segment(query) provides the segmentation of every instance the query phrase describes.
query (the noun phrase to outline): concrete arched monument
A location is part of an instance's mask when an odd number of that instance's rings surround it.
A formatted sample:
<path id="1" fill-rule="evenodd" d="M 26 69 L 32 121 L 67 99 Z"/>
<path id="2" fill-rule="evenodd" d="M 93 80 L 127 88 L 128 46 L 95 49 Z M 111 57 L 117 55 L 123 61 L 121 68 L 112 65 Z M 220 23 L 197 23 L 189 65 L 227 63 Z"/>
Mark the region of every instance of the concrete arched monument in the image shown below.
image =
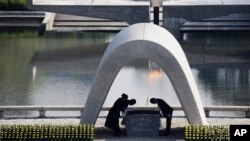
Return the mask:
<path id="1" fill-rule="evenodd" d="M 187 119 L 190 124 L 207 124 L 206 118 L 204 112 L 199 93 L 190 68 L 185 55 L 181 47 L 174 37 L 166 30 L 159 26 L 153 24 L 145 23 L 138 23 L 130 26 L 121 31 L 112 41 L 105 52 L 103 57 L 100 63 L 96 74 L 95 79 L 86 102 L 84 111 L 83 112 L 80 123 L 88 123 L 95 124 L 97 118 L 104 102 L 106 98 L 111 86 L 115 78 L 123 66 L 134 60 L 141 59 L 148 59 L 152 61 L 157 63 L 165 72 L 168 76 L 174 88 L 186 115 Z"/>

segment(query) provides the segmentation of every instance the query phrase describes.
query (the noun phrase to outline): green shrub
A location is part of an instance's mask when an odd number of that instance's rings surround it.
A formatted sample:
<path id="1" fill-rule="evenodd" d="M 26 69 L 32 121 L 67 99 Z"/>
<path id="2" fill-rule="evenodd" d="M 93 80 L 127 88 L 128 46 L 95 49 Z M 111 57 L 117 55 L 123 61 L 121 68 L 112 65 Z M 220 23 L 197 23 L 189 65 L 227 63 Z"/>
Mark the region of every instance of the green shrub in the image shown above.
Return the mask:
<path id="1" fill-rule="evenodd" d="M 28 10 L 28 8 L 26 6 L 26 1 L 28 0 L 1 0 L 0 3 L 0 7 L 1 11 L 5 11 L 16 10 Z"/>
<path id="2" fill-rule="evenodd" d="M 217 141 L 228 141 L 229 139 L 229 126 L 227 125 L 206 125 L 208 126 L 200 125 L 190 125 L 185 127 L 185 140 L 188 141 L 193 141 L 197 140 L 202 141 L 212 141 L 210 140 Z"/>
<path id="3" fill-rule="evenodd" d="M 3 141 L 18 141 L 22 140 L 29 141 L 41 141 L 49 140 L 47 141 L 54 140 L 61 140 L 84 141 L 93 141 L 94 139 L 94 129 L 93 125 L 89 125 L 83 124 L 85 125 L 1 125 L 0 128 L 0 140 Z"/>
<path id="4" fill-rule="evenodd" d="M 1 3 L 6 4 L 12 4 L 12 5 L 16 4 L 25 5 L 27 0 L 1 0 Z"/>

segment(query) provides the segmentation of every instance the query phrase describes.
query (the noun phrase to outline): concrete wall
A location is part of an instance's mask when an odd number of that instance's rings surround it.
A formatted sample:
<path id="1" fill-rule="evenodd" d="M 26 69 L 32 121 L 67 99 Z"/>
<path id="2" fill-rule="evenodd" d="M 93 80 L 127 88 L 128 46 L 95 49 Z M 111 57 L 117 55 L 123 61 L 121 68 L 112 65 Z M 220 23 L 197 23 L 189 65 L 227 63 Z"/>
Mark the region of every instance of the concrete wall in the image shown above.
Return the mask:
<path id="1" fill-rule="evenodd" d="M 229 20 L 233 21 L 238 20 L 250 20 L 250 5 L 172 5 L 164 4 L 163 2 L 163 27 L 165 28 L 172 33 L 175 37 L 179 38 L 180 34 L 179 30 L 180 28 L 185 22 L 190 21 L 212 20 Z"/>

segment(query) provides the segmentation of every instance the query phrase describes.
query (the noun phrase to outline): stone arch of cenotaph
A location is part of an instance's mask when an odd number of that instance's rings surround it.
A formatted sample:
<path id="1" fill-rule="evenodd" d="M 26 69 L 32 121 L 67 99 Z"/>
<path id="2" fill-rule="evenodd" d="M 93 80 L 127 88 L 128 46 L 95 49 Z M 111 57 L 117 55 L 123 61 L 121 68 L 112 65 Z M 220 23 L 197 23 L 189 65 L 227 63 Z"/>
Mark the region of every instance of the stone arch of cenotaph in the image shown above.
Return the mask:
<path id="1" fill-rule="evenodd" d="M 198 90 L 189 65 L 185 55 L 181 47 L 175 38 L 165 29 L 159 26 L 153 24 L 147 23 L 138 23 L 140 24 L 135 24 L 128 27 L 119 32 L 109 45 L 105 52 L 97 70 L 96 76 L 86 102 L 86 103 L 80 122 L 81 124 L 86 123 L 95 124 L 98 117 L 100 111 L 114 80 L 122 67 L 127 64 L 131 61 L 138 59 L 148 59 L 158 64 L 162 68 L 169 78 L 176 92 L 178 98 L 181 104 L 188 121 L 191 124 L 207 124 L 206 118 Z"/>

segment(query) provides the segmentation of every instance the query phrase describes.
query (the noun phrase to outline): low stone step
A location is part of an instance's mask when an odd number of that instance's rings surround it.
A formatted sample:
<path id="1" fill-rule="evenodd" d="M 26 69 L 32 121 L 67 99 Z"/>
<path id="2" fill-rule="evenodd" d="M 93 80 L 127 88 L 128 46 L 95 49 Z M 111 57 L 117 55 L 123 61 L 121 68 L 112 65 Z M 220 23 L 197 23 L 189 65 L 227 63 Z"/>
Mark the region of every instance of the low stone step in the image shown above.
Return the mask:
<path id="1" fill-rule="evenodd" d="M 97 22 L 101 22 L 99 21 L 104 22 L 109 22 L 112 20 L 106 19 L 97 18 L 91 17 L 77 16 L 73 15 L 61 14 L 56 14 L 55 21 L 56 22 L 66 22 L 66 21 L 70 22 L 74 22 L 79 21 L 79 22 L 81 21 L 92 22 L 90 21 L 95 22 L 95 21 Z"/>
<path id="2" fill-rule="evenodd" d="M 45 12 L 35 11 L 0 11 L 0 27 L 38 27 L 42 24 L 41 23 L 45 16 Z"/>
<path id="3" fill-rule="evenodd" d="M 45 17 L 45 13 L 44 12 L 28 11 L 0 11 L 0 22 L 14 22 L 27 21 L 34 22 L 32 21 L 37 21 L 41 22 L 44 18 Z"/>
<path id="4" fill-rule="evenodd" d="M 184 23 L 182 27 L 250 27 L 250 21 L 248 22 L 235 22 L 237 21 L 233 22 L 234 21 L 230 22 L 188 22 Z"/>
<path id="5" fill-rule="evenodd" d="M 119 31 L 125 28 L 126 27 L 53 27 L 53 30 L 56 31 Z"/>
<path id="6" fill-rule="evenodd" d="M 213 32 L 218 31 L 229 31 L 227 32 L 232 31 L 250 31 L 250 27 L 181 27 L 180 30 L 180 32 L 184 33 L 185 32 L 196 32 L 209 31 Z"/>
<path id="7" fill-rule="evenodd" d="M 7 19 L 6 18 L 10 19 L 11 18 L 19 18 L 21 19 L 26 18 L 24 19 L 31 18 L 43 18 L 46 16 L 44 15 L 0 15 L 1 20 L 3 18 Z"/>
<path id="8" fill-rule="evenodd" d="M 19 20 L 15 19 L 11 20 L 4 20 L 0 19 L 0 23 L 21 23 L 26 24 L 33 23 L 37 23 L 41 24 L 41 21 L 43 20 L 37 19 L 23 20 Z"/>
<path id="9" fill-rule="evenodd" d="M 104 19 L 91 17 L 77 16 L 61 14 L 56 14 L 56 16 L 53 25 L 53 29 L 51 30 L 62 31 L 115 31 L 113 32 L 119 31 L 128 26 L 130 25 L 126 22 L 117 21 L 113 21 L 109 19 Z"/>
<path id="10" fill-rule="evenodd" d="M 41 11 L 0 11 L 0 15 L 45 15 L 45 12 Z"/>
<path id="11" fill-rule="evenodd" d="M 6 23 L 0 22 L 0 27 L 38 27 L 42 24 L 38 23 L 12 23 L 14 22 L 10 23 Z"/>
<path id="12" fill-rule="evenodd" d="M 91 27 L 100 27 L 98 26 L 107 27 L 115 27 L 113 26 L 120 27 L 127 27 L 128 25 L 127 23 L 123 22 L 54 22 L 54 27 L 73 27 L 77 26 L 80 27 L 86 27 L 84 26 Z"/>
<path id="13" fill-rule="evenodd" d="M 196 32 L 209 31 L 213 32 L 218 31 L 250 31 L 250 21 L 216 21 L 203 21 L 199 22 L 187 22 L 182 25 L 180 29 L 181 34 L 182 33 L 187 32 Z"/>

